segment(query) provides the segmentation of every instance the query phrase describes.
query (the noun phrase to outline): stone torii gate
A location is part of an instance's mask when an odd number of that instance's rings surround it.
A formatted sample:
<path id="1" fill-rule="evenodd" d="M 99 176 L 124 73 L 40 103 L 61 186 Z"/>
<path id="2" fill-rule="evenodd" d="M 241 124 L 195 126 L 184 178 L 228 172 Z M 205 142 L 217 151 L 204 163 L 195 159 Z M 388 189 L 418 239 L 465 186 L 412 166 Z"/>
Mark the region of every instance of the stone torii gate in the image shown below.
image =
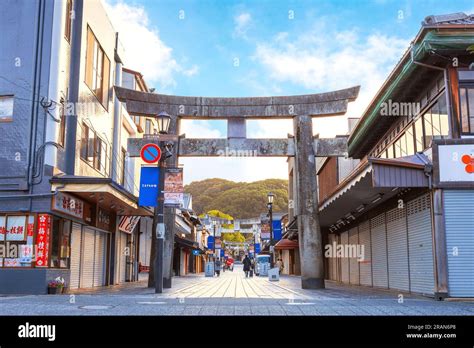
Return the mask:
<path id="1" fill-rule="evenodd" d="M 348 103 L 358 98 L 359 86 L 326 93 L 292 96 L 229 98 L 188 97 L 157 94 L 116 87 L 115 91 L 118 99 L 126 104 L 126 109 L 130 115 L 156 117 L 160 112 L 165 111 L 172 116 L 169 133 L 177 136 L 178 141 L 173 150 L 174 156 L 167 160 L 166 165 L 177 166 L 179 156 L 197 157 L 220 156 L 237 151 L 250 150 L 254 156 L 267 157 L 295 157 L 295 177 L 297 190 L 296 195 L 298 211 L 296 211 L 301 265 L 302 288 L 307 289 L 324 288 L 324 274 L 322 240 L 319 222 L 315 157 L 347 156 L 347 138 L 320 139 L 313 136 L 312 118 L 346 114 Z M 294 137 L 290 136 L 286 139 L 250 139 L 246 137 L 246 122 L 252 120 L 293 119 Z M 187 139 L 184 135 L 180 135 L 180 119 L 217 120 L 227 120 L 227 139 Z M 174 241 L 174 208 L 165 208 L 165 221 L 166 229 L 164 247 L 165 262 L 163 266 L 164 287 L 171 287 L 173 247 Z M 154 142 L 158 144 L 158 138 L 132 138 L 128 140 L 129 156 L 137 156 L 143 144 Z"/>

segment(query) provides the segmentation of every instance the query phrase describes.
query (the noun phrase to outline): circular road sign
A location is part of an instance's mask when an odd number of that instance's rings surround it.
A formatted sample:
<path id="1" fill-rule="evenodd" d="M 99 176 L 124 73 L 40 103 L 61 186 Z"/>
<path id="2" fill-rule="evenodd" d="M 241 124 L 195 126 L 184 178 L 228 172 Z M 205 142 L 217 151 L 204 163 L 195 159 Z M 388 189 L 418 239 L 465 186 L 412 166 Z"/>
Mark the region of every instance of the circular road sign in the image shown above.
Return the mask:
<path id="1" fill-rule="evenodd" d="M 140 152 L 140 156 L 144 162 L 150 164 L 158 162 L 161 156 L 161 150 L 158 145 L 150 143 L 143 146 Z"/>

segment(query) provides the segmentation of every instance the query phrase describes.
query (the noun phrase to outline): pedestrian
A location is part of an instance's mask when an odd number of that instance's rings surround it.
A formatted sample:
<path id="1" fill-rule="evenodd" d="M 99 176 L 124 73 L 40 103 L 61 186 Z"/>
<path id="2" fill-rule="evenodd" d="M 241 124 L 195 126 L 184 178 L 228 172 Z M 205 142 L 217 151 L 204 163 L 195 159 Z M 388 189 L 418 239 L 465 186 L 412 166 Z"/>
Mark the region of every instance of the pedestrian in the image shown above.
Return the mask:
<path id="1" fill-rule="evenodd" d="M 243 269 L 245 273 L 245 274 L 246 279 L 249 275 L 249 274 L 251 267 L 251 261 L 247 254 L 245 257 L 243 261 Z"/>
<path id="2" fill-rule="evenodd" d="M 221 263 L 220 259 L 216 259 L 215 262 L 215 272 L 217 275 L 218 278 L 220 275 L 221 267 Z"/>
<path id="3" fill-rule="evenodd" d="M 281 274 L 284 268 L 284 266 L 283 262 L 281 258 L 280 257 L 277 261 L 276 266 L 277 266 L 279 270 L 279 274 Z"/>

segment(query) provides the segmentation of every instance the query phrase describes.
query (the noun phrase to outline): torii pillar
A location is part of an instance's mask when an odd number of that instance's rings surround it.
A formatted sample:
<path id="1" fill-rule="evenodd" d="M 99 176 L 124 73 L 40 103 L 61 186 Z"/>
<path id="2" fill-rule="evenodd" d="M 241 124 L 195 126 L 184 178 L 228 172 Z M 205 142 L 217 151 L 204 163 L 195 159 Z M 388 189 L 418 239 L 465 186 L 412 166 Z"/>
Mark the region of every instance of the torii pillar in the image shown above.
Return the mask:
<path id="1" fill-rule="evenodd" d="M 300 258 L 301 266 L 301 280 L 303 289 L 315 289 L 324 288 L 324 270 L 322 250 L 322 239 L 319 221 L 316 172 L 316 165 L 313 135 L 312 118 L 307 115 L 298 115 L 293 118 L 295 147 L 295 172 L 297 199 L 297 220 Z"/>

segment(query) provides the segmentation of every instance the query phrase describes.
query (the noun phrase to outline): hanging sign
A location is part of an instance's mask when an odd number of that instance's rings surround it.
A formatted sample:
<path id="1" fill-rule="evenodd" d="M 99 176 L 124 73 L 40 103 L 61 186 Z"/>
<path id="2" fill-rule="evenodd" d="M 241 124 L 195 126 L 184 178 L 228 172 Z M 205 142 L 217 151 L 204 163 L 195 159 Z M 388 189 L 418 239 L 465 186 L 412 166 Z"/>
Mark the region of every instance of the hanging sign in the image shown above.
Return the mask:
<path id="1" fill-rule="evenodd" d="M 136 226 L 140 219 L 140 216 L 122 216 L 120 219 L 119 226 L 119 230 L 126 233 L 131 234 Z"/>
<path id="2" fill-rule="evenodd" d="M 38 227 L 36 239 L 36 267 L 47 267 L 49 259 L 48 260 L 49 252 L 49 240 L 51 225 L 51 216 L 47 214 L 38 214 Z"/>
<path id="3" fill-rule="evenodd" d="M 183 173 L 183 168 L 168 168 L 165 173 L 164 192 L 164 202 L 165 206 L 174 207 L 182 207 L 184 203 L 184 196 Z"/>
<path id="4" fill-rule="evenodd" d="M 150 164 L 157 163 L 161 157 L 161 150 L 158 145 L 151 143 L 145 145 L 141 148 L 140 155 L 141 158 L 145 163 Z"/>

